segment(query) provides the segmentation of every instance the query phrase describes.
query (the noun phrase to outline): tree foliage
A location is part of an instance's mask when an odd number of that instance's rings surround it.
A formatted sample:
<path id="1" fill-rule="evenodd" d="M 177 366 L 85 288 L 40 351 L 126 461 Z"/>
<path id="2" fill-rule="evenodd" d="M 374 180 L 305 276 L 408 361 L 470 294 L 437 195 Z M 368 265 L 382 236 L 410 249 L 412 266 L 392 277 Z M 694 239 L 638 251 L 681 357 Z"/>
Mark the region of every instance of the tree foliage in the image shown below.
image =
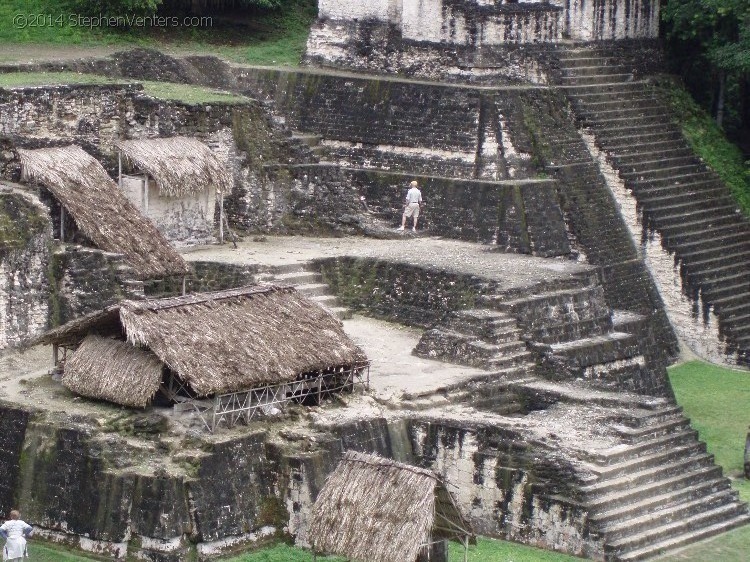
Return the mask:
<path id="1" fill-rule="evenodd" d="M 668 0 L 664 8 L 663 17 L 667 27 L 667 36 L 676 59 L 680 61 L 682 76 L 693 85 L 692 89 L 699 99 L 708 105 L 721 124 L 725 111 L 725 101 L 727 101 L 727 110 L 734 115 L 740 128 L 750 127 L 750 112 L 748 99 L 750 75 L 750 0 Z"/>

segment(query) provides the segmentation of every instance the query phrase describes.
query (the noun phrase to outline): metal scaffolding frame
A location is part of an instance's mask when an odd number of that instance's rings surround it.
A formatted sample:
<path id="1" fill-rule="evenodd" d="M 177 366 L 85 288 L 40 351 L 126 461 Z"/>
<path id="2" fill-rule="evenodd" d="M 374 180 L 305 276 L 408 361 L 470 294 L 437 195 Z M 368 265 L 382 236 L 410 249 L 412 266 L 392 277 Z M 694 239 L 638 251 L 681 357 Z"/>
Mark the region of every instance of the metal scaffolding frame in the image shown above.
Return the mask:
<path id="1" fill-rule="evenodd" d="M 358 381 L 369 391 L 369 375 L 370 361 L 347 367 L 321 373 L 316 376 L 287 383 L 258 387 L 238 392 L 217 395 L 211 399 L 193 399 L 181 397 L 176 401 L 182 404 L 183 409 L 192 410 L 201 420 L 208 431 L 212 433 L 219 427 L 231 428 L 241 423 L 248 424 L 252 419 L 270 414 L 273 408 L 281 410 L 291 401 L 300 402 L 309 397 L 315 397 L 318 402 L 324 397 L 335 393 L 351 390 Z M 172 393 L 173 399 L 177 397 Z"/>

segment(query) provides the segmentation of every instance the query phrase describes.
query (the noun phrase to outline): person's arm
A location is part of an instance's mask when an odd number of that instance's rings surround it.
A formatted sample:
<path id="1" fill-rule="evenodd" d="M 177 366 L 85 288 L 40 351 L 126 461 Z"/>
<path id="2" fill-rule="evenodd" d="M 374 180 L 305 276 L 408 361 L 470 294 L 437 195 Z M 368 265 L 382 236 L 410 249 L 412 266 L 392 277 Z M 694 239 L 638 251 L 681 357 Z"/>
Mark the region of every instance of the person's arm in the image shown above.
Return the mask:
<path id="1" fill-rule="evenodd" d="M 33 527 L 27 524 L 26 524 L 23 530 L 23 533 L 26 538 L 31 537 L 33 533 Z"/>

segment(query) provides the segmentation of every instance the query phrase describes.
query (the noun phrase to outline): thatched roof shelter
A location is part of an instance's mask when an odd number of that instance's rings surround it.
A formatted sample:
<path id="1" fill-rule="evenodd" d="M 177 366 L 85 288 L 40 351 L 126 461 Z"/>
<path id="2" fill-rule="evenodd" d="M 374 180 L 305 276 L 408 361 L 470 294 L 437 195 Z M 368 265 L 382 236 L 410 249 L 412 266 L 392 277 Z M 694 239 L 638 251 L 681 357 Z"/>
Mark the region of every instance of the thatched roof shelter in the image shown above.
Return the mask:
<path id="1" fill-rule="evenodd" d="M 105 310 L 72 321 L 41 336 L 36 342 L 78 347 L 69 361 L 74 361 L 73 373 L 68 377 L 66 363 L 63 383 L 75 381 L 71 389 L 83 395 L 129 405 L 128 388 L 117 382 L 126 379 L 129 367 L 104 359 L 96 363 L 89 350 L 103 345 L 101 338 L 116 338 L 155 357 L 199 397 L 239 391 L 266 385 L 292 382 L 302 374 L 363 363 L 367 357 L 347 336 L 338 320 L 320 306 L 299 294 L 291 287 L 260 285 L 207 293 L 194 294 L 178 297 L 137 301 L 125 300 Z M 130 379 L 152 398 L 162 380 L 142 356 L 130 355 L 124 359 L 142 370 Z M 104 385 L 101 378 L 112 379 Z M 76 358 L 83 349 L 84 358 Z"/>
<path id="2" fill-rule="evenodd" d="M 360 562 L 391 562 L 395 560 L 413 562 L 424 546 L 441 539 L 460 538 L 465 544 L 472 532 L 468 523 L 462 516 L 449 492 L 434 472 L 365 453 L 348 451 L 338 466 L 328 478 L 314 505 L 309 536 L 315 552 L 340 555 Z"/>
<path id="3" fill-rule="evenodd" d="M 223 194 L 232 192 L 233 180 L 225 165 L 221 163 L 208 146 L 194 138 L 184 137 L 120 141 L 115 144 L 129 163 L 152 176 L 155 180 L 161 195 L 171 197 L 178 197 L 197 194 L 212 186 Z"/>
<path id="4" fill-rule="evenodd" d="M 78 348 L 66 363 L 62 382 L 67 388 L 79 394 L 86 395 L 132 407 L 144 407 L 150 404 L 162 381 L 163 364 L 152 352 L 135 347 L 121 340 L 93 335 L 89 335 L 83 340 Z"/>
<path id="5" fill-rule="evenodd" d="M 102 250 L 122 254 L 138 278 L 144 279 L 186 273 L 188 266 L 179 254 L 160 233 L 154 224 L 144 217 L 132 203 L 128 200 L 98 161 L 79 147 L 71 146 L 30 150 L 19 149 L 23 178 L 43 184 L 70 214 L 78 227 L 92 243 Z"/>

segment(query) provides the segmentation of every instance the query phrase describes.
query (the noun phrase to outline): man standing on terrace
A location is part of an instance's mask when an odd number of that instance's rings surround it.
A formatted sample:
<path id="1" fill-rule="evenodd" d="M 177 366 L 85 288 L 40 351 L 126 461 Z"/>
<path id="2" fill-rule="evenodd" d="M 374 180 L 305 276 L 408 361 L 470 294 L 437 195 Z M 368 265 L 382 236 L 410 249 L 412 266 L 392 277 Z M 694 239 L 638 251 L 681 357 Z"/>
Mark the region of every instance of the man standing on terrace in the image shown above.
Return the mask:
<path id="1" fill-rule="evenodd" d="M 413 217 L 413 226 L 412 231 L 416 231 L 422 198 L 421 192 L 418 188 L 418 182 L 415 180 L 410 183 L 410 188 L 406 195 L 406 204 L 402 218 L 402 223 L 398 230 L 403 232 L 408 217 Z"/>

